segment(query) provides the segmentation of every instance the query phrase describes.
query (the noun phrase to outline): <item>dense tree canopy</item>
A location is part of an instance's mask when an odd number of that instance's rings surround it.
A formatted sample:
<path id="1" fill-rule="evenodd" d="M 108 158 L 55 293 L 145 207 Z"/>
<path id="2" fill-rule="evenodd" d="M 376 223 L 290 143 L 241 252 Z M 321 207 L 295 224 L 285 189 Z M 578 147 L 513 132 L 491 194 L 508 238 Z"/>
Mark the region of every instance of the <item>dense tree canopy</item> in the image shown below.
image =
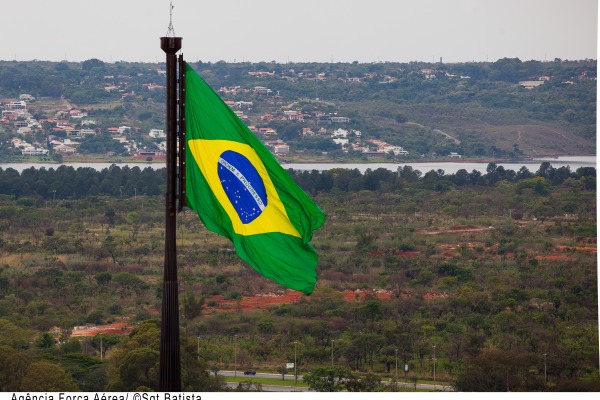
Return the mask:
<path id="1" fill-rule="evenodd" d="M 146 387 L 157 391 L 158 386 L 160 327 L 159 321 L 146 321 L 141 325 L 125 339 L 122 342 L 118 349 L 111 353 L 110 361 L 108 369 L 108 384 L 107 389 L 113 391 L 139 391 Z M 183 387 L 185 391 L 213 391 L 219 389 L 222 385 L 219 380 L 210 378 L 208 369 L 204 360 L 195 357 L 195 349 L 192 341 L 190 344 L 184 336 L 182 342 L 182 365 Z"/>
<path id="2" fill-rule="evenodd" d="M 517 186 L 520 191 L 529 186 L 541 185 L 537 190 L 561 184 L 569 179 L 576 180 L 591 190 L 595 189 L 595 168 L 587 167 L 571 171 L 569 167 L 554 168 L 549 162 L 544 162 L 535 173 L 530 172 L 524 167 L 516 172 L 490 162 L 485 175 L 475 170 L 471 171 L 461 170 L 454 174 L 445 174 L 443 170 L 432 170 L 423 175 L 409 166 L 405 166 L 396 171 L 380 168 L 373 170 L 369 169 L 363 174 L 357 170 L 343 169 L 335 169 L 324 171 L 289 171 L 296 182 L 308 193 L 328 193 L 332 191 L 355 192 L 364 190 L 384 192 L 391 192 L 400 190 L 409 183 L 419 182 L 419 186 L 430 190 L 443 191 L 462 186 L 496 186 L 502 181 L 513 183 L 519 182 Z M 14 169 L 0 169 L 0 194 L 18 196 L 38 196 L 42 198 L 67 199 L 78 199 L 88 196 L 106 195 L 117 197 L 132 197 L 136 195 L 147 195 L 154 196 L 164 191 L 165 168 L 156 170 L 149 167 L 142 170 L 138 167 L 121 167 L 114 165 L 109 168 L 98 171 L 92 168 L 76 168 L 63 165 L 55 169 L 37 169 L 33 167 L 25 170 L 20 174 Z"/>

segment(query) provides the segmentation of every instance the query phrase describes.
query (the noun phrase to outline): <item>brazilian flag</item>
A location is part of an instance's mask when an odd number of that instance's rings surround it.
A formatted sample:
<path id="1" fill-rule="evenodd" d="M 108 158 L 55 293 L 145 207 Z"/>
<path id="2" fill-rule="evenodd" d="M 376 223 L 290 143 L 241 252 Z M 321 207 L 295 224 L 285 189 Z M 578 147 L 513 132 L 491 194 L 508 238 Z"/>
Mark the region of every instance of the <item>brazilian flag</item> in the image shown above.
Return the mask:
<path id="1" fill-rule="evenodd" d="M 322 226 L 326 215 L 295 183 L 270 152 L 194 70 L 186 63 L 185 91 L 186 145 L 186 179 L 187 205 L 196 211 L 206 228 L 228 238 L 232 241 L 239 256 L 261 274 L 289 288 L 308 294 L 312 293 L 316 280 L 317 253 L 309 243 L 315 230 Z"/>

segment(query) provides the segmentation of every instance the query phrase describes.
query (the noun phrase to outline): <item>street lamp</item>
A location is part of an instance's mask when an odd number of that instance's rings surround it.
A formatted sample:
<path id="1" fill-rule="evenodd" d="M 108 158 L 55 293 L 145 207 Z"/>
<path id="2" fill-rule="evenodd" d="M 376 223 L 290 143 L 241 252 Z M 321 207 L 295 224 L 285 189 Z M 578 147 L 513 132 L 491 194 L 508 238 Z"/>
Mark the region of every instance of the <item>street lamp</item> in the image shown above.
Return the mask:
<path id="1" fill-rule="evenodd" d="M 336 340 L 332 339 L 331 340 L 331 367 L 333 367 L 334 353 L 334 341 Z"/>
<path id="2" fill-rule="evenodd" d="M 547 385 L 547 354 L 545 353 L 543 354 L 544 358 L 544 371 L 545 385 Z"/>
<path id="3" fill-rule="evenodd" d="M 296 341 L 294 341 L 294 375 L 295 387 L 297 384 L 297 346 L 298 342 Z"/>
<path id="4" fill-rule="evenodd" d="M 433 374 L 434 386 L 434 390 L 436 390 L 436 347 L 434 344 L 433 349 Z"/>
<path id="5" fill-rule="evenodd" d="M 238 376 L 237 375 L 237 335 L 235 335 L 234 338 L 234 377 Z"/>
<path id="6" fill-rule="evenodd" d="M 396 386 L 398 383 L 398 349 L 395 349 L 395 378 Z"/>
<path id="7" fill-rule="evenodd" d="M 199 348 L 200 340 L 200 336 L 197 336 L 197 359 L 199 362 L 200 346 Z"/>

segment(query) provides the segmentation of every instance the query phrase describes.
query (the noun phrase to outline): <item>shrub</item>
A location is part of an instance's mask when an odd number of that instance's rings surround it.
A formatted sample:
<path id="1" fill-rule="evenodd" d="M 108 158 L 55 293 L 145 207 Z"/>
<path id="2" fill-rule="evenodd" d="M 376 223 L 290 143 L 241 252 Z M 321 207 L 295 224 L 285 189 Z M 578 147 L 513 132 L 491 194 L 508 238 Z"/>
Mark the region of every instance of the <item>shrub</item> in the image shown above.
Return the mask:
<path id="1" fill-rule="evenodd" d="M 225 294 L 224 297 L 227 300 L 241 300 L 242 296 L 238 291 L 234 290 Z"/>

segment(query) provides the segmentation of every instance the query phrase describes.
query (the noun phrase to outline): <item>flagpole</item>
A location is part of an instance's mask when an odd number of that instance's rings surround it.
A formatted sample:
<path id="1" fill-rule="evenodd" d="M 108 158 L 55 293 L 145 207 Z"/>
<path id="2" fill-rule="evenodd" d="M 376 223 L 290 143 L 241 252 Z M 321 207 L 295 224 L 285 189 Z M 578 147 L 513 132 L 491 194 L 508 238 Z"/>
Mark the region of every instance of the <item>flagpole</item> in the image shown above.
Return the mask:
<path id="1" fill-rule="evenodd" d="M 159 376 L 159 391 L 163 392 L 172 391 L 181 391 L 182 384 L 181 379 L 180 345 L 179 334 L 179 315 L 176 246 L 176 206 L 177 180 L 176 176 L 177 158 L 177 128 L 178 122 L 177 109 L 177 59 L 176 54 L 182 47 L 182 37 L 169 36 L 160 38 L 161 48 L 166 54 L 166 117 L 167 139 L 166 165 L 167 169 L 167 179 L 165 199 L 165 240 L 164 275 L 162 297 L 160 353 Z"/>

